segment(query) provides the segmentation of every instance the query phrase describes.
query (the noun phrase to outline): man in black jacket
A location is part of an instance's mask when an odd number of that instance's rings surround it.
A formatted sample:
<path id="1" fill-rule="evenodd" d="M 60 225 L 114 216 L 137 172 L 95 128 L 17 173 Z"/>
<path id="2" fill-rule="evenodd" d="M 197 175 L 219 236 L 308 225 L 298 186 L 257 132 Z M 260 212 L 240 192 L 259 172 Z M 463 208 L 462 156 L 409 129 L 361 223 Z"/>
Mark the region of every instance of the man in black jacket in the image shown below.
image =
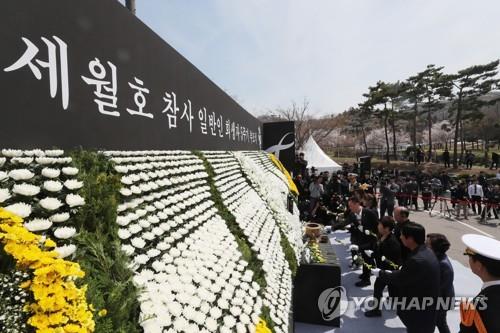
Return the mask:
<path id="1" fill-rule="evenodd" d="M 377 249 L 373 255 L 376 259 L 377 267 L 383 270 L 393 271 L 398 269 L 401 264 L 401 247 L 399 242 L 396 238 L 392 231 L 395 227 L 395 223 L 393 218 L 389 216 L 385 216 L 378 224 L 378 230 L 380 237 L 378 244 Z M 381 308 L 381 301 L 384 289 L 387 284 L 379 278 L 377 278 L 374 285 L 374 297 L 377 301 L 378 308 L 365 312 L 365 317 L 379 317 L 382 315 Z M 397 291 L 395 286 L 391 285 L 387 288 L 389 289 L 389 296 L 394 297 Z"/>
<path id="2" fill-rule="evenodd" d="M 469 256 L 469 264 L 472 272 L 480 277 L 483 282 L 483 286 L 480 293 L 475 297 L 473 303 L 461 303 L 461 316 L 460 333 L 493 333 L 500 332 L 500 241 L 485 236 L 472 234 L 462 235 L 462 240 L 466 246 L 465 254 Z"/>
<path id="3" fill-rule="evenodd" d="M 350 213 L 349 219 L 351 226 L 350 230 L 351 234 L 351 239 L 354 239 L 356 245 L 358 246 L 365 263 L 371 263 L 372 259 L 365 254 L 363 250 L 370 250 L 374 251 L 377 243 L 377 231 L 378 219 L 374 212 L 361 206 L 361 199 L 354 195 L 349 198 L 348 202 Z M 363 264 L 363 272 L 360 276 L 361 281 L 357 282 L 355 285 L 361 287 L 370 285 L 370 270 Z"/>
<path id="4" fill-rule="evenodd" d="M 398 290 L 398 297 L 394 300 L 393 304 L 397 309 L 398 315 L 403 323 L 407 328 L 407 333 L 433 333 L 436 325 L 436 309 L 437 299 L 439 295 L 440 281 L 440 270 L 438 260 L 432 251 L 425 246 L 425 231 L 424 227 L 417 223 L 409 222 L 401 228 L 401 238 L 403 245 L 411 250 L 410 255 L 403 264 L 401 270 L 393 271 L 383 271 L 376 269 L 372 272 L 386 283 L 395 286 Z"/>
<path id="5" fill-rule="evenodd" d="M 392 178 L 389 184 L 384 181 L 381 182 L 380 189 L 381 198 L 380 199 L 380 218 L 384 218 L 386 211 L 388 216 L 393 216 L 393 212 L 394 210 L 396 193 L 399 191 L 399 187 Z"/>

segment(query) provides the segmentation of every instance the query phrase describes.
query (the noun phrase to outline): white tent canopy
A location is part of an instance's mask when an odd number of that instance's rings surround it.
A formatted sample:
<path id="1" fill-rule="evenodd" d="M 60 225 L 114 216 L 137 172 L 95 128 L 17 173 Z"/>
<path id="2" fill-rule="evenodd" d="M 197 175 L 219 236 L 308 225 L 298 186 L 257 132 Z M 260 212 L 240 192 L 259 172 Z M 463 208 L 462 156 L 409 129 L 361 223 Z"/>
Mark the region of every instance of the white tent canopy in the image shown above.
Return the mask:
<path id="1" fill-rule="evenodd" d="M 340 165 L 334 161 L 321 149 L 312 136 L 309 136 L 309 138 L 303 147 L 302 152 L 304 153 L 304 157 L 308 162 L 308 168 L 312 167 L 316 168 L 318 172 L 329 171 L 330 173 L 343 169 Z"/>

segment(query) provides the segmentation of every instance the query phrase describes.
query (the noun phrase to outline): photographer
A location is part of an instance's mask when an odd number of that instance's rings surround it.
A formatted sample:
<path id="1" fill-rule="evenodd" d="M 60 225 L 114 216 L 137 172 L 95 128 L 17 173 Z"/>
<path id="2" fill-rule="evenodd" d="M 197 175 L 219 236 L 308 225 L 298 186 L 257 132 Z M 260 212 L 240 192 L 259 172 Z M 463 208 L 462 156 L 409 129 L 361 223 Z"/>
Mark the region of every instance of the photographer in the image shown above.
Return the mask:
<path id="1" fill-rule="evenodd" d="M 495 185 L 492 190 L 486 192 L 485 197 L 485 206 L 482 212 L 481 217 L 481 221 L 485 221 L 487 219 L 485 218 L 490 218 L 491 211 L 497 220 L 499 218 L 498 214 L 500 202 L 500 185 Z"/>
<path id="2" fill-rule="evenodd" d="M 460 211 L 462 208 L 464 215 L 464 219 L 468 220 L 468 202 L 469 204 L 467 189 L 466 190 L 466 185 L 462 182 L 460 182 L 457 188 L 455 193 L 456 207 L 456 215 L 458 219 L 460 216 Z"/>
<path id="3" fill-rule="evenodd" d="M 424 206 L 424 210 L 429 210 L 431 207 L 432 193 L 433 195 L 432 189 L 431 182 L 427 180 L 424 180 L 422 184 L 422 198 Z"/>

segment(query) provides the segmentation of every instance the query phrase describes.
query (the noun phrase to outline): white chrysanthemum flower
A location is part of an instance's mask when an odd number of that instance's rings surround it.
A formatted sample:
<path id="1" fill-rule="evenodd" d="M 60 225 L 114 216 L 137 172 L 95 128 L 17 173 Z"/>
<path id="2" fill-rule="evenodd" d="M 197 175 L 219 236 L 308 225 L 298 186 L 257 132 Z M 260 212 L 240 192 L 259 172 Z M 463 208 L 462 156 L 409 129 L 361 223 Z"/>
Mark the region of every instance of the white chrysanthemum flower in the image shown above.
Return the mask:
<path id="1" fill-rule="evenodd" d="M 46 219 L 33 219 L 33 220 L 29 222 L 25 222 L 24 225 L 25 228 L 32 232 L 41 231 L 49 229 L 52 225 L 52 222 Z"/>
<path id="2" fill-rule="evenodd" d="M 162 262 L 158 261 L 155 261 L 151 266 L 156 272 L 160 272 L 164 270 L 166 266 L 166 264 Z"/>
<path id="3" fill-rule="evenodd" d="M 23 203 L 16 203 L 5 207 L 5 211 L 6 210 L 22 218 L 26 218 L 27 217 L 31 214 L 32 210 L 32 209 L 31 205 Z"/>
<path id="4" fill-rule="evenodd" d="M 65 212 L 61 213 L 55 214 L 49 217 L 49 220 L 55 223 L 61 223 L 66 221 L 70 218 L 70 214 L 68 212 Z"/>
<path id="5" fill-rule="evenodd" d="M 36 160 L 37 163 L 43 165 L 53 164 L 55 163 L 55 159 L 54 158 L 46 157 L 37 157 Z"/>
<path id="6" fill-rule="evenodd" d="M 143 330 L 144 333 L 161 333 L 163 332 L 163 328 L 160 324 L 158 319 L 154 318 L 155 319 L 148 319 L 144 320 L 139 324 L 142 326 Z"/>
<path id="7" fill-rule="evenodd" d="M 39 201 L 39 203 L 41 206 L 43 208 L 50 211 L 56 210 L 62 206 L 63 204 L 59 199 L 55 198 L 48 197 Z"/>
<path id="8" fill-rule="evenodd" d="M 129 224 L 130 222 L 130 218 L 126 216 L 119 215 L 116 220 L 117 224 L 121 226 L 125 226 Z"/>
<path id="9" fill-rule="evenodd" d="M 135 224 L 133 224 L 128 227 L 128 231 L 132 234 L 134 234 L 139 233 L 142 229 L 139 225 Z"/>
<path id="10" fill-rule="evenodd" d="M 22 150 L 8 149 L 2 149 L 2 155 L 8 157 L 19 157 L 23 155 L 23 151 Z"/>
<path id="11" fill-rule="evenodd" d="M 60 173 L 60 171 L 59 169 L 51 168 L 43 168 L 41 172 L 42 176 L 43 176 L 47 178 L 55 178 L 59 177 Z"/>
<path id="12" fill-rule="evenodd" d="M 56 157 L 61 156 L 65 153 L 64 152 L 63 150 L 46 150 L 45 153 L 45 155 L 51 157 Z"/>
<path id="13" fill-rule="evenodd" d="M 34 157 L 14 157 L 16 158 L 12 158 L 11 161 L 12 163 L 16 163 L 21 164 L 28 165 L 32 163 L 34 159 L 32 158 Z"/>
<path id="14" fill-rule="evenodd" d="M 4 165 L 7 160 L 5 157 L 0 157 L 0 167 Z"/>
<path id="15" fill-rule="evenodd" d="M 76 233 L 76 229 L 72 227 L 59 227 L 61 228 L 57 228 L 54 232 L 55 237 L 59 238 L 60 239 L 67 239 L 73 237 Z"/>
<path id="16" fill-rule="evenodd" d="M 81 188 L 82 186 L 83 188 L 83 182 L 79 181 L 75 179 L 69 179 L 64 182 L 64 185 L 67 189 L 72 190 L 76 190 Z"/>
<path id="17" fill-rule="evenodd" d="M 236 321 L 234 317 L 230 316 L 225 316 L 223 319 L 224 325 L 228 328 L 232 328 L 236 325 Z"/>
<path id="18" fill-rule="evenodd" d="M 8 178 L 8 174 L 6 172 L 2 171 L 0 171 L 0 182 Z"/>
<path id="19" fill-rule="evenodd" d="M 26 169 L 16 169 L 12 170 L 8 173 L 9 177 L 17 181 L 20 180 L 28 180 L 34 177 L 34 173 Z"/>
<path id="20" fill-rule="evenodd" d="M 120 190 L 120 194 L 122 194 L 124 196 L 131 196 L 133 193 L 130 189 L 126 188 L 121 188 Z"/>
<path id="21" fill-rule="evenodd" d="M 1 188 L 0 191 L 0 203 L 1 203 L 11 198 L 11 195 L 8 189 L 4 188 Z"/>
<path id="22" fill-rule="evenodd" d="M 71 167 L 63 167 L 62 170 L 63 174 L 70 176 L 72 176 L 77 175 L 79 170 L 77 168 Z"/>
<path id="23" fill-rule="evenodd" d="M 123 239 L 128 239 L 132 234 L 129 230 L 120 228 L 118 231 L 118 236 L 119 238 L 125 240 Z"/>
<path id="24" fill-rule="evenodd" d="M 148 256 L 144 254 L 140 254 L 140 255 L 135 256 L 133 260 L 138 264 L 144 265 L 145 264 L 149 261 L 149 257 Z"/>
<path id="25" fill-rule="evenodd" d="M 121 247 L 122 251 L 126 252 L 124 253 L 130 256 L 131 255 L 135 252 L 135 248 L 133 246 L 126 244 L 127 245 L 122 245 Z"/>
<path id="26" fill-rule="evenodd" d="M 189 324 L 187 320 L 186 319 L 182 317 L 177 317 L 173 323 L 173 328 L 178 332 L 185 332 Z"/>
<path id="27" fill-rule="evenodd" d="M 55 181 L 51 180 L 49 181 L 45 181 L 43 185 L 44 189 L 50 192 L 58 192 L 62 190 L 63 186 L 59 181 Z"/>
<path id="28" fill-rule="evenodd" d="M 142 249 L 146 244 L 144 240 L 142 238 L 136 237 L 131 240 L 131 244 L 136 248 Z"/>
<path id="29" fill-rule="evenodd" d="M 122 173 L 128 173 L 129 169 L 127 166 L 119 165 L 117 165 L 114 167 L 117 172 Z"/>
<path id="30" fill-rule="evenodd" d="M 151 249 L 147 251 L 147 256 L 151 258 L 156 257 L 162 253 L 159 250 L 155 249 Z"/>
<path id="31" fill-rule="evenodd" d="M 58 253 L 58 258 L 65 258 L 71 255 L 75 252 L 77 248 L 75 245 L 71 244 L 67 245 L 65 245 L 60 247 L 56 247 L 54 250 Z"/>
<path id="32" fill-rule="evenodd" d="M 85 204 L 85 202 L 84 198 L 79 195 L 75 194 L 68 194 L 65 200 L 68 205 L 68 206 L 73 207 L 81 206 Z"/>
<path id="33" fill-rule="evenodd" d="M 217 322 L 214 318 L 208 317 L 206 320 L 205 325 L 207 329 L 211 332 L 213 332 L 217 331 L 218 326 Z"/>
<path id="34" fill-rule="evenodd" d="M 38 157 L 43 156 L 46 154 L 40 149 L 34 149 L 32 150 L 26 150 L 22 153 L 26 156 L 33 157 L 31 156 L 36 156 Z"/>

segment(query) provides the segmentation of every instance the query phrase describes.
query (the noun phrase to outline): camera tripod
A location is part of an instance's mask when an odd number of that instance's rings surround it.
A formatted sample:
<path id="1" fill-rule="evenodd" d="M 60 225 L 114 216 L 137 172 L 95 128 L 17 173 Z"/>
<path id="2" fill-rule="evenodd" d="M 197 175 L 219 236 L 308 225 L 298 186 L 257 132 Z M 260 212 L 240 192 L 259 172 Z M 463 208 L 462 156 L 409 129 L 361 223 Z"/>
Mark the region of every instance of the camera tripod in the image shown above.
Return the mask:
<path id="1" fill-rule="evenodd" d="M 429 211 L 429 216 L 432 216 L 432 212 L 437 202 L 439 201 L 439 212 L 445 216 L 446 217 L 452 218 L 453 216 L 453 209 L 449 207 L 448 202 L 446 199 L 447 198 L 439 197 L 437 193 L 434 194 L 434 199 L 431 205 L 431 207 Z"/>

